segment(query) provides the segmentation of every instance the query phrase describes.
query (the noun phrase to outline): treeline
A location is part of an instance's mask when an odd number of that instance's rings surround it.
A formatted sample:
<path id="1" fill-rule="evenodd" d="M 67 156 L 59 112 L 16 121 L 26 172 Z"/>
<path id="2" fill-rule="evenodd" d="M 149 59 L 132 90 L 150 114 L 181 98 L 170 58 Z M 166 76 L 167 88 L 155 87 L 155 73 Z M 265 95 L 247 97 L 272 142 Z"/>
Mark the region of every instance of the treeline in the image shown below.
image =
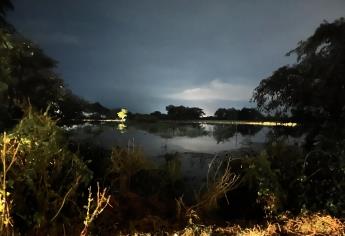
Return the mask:
<path id="1" fill-rule="evenodd" d="M 220 108 L 215 112 L 214 116 L 205 116 L 205 112 L 201 108 L 195 107 L 187 107 L 180 105 L 178 106 L 170 105 L 166 107 L 166 114 L 159 111 L 155 111 L 149 114 L 137 114 L 129 113 L 128 118 L 132 120 L 157 121 L 155 120 L 197 120 L 201 119 L 216 120 L 235 120 L 254 121 L 271 120 L 275 117 L 265 116 L 255 108 L 244 108 L 240 109 L 232 108 Z"/>
<path id="2" fill-rule="evenodd" d="M 265 116 L 256 109 L 254 108 L 244 108 L 240 109 L 230 108 L 220 108 L 215 112 L 214 117 L 215 118 L 221 120 L 251 120 L 249 121 L 258 120 L 262 120 L 266 118 Z"/>

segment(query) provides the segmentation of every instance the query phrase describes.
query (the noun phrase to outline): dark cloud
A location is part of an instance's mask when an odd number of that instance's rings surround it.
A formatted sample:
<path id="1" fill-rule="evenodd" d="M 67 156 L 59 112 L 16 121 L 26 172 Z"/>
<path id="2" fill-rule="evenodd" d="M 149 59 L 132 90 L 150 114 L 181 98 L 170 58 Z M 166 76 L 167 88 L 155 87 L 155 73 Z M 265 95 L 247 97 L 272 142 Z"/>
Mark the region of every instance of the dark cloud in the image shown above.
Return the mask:
<path id="1" fill-rule="evenodd" d="M 126 106 L 135 111 L 148 112 L 158 109 L 162 109 L 169 104 L 179 104 L 200 106 L 212 113 L 217 106 L 237 106 L 250 105 L 245 97 L 234 98 L 231 94 L 225 97 L 226 90 L 221 90 L 222 97 L 210 96 L 220 90 L 212 88 L 212 81 L 219 81 L 229 87 L 229 92 L 236 94 L 231 88 L 254 89 L 260 80 L 268 76 L 278 67 L 293 62 L 293 58 L 288 58 L 283 55 L 295 46 L 297 42 L 309 36 L 324 19 L 331 21 L 344 15 L 345 4 L 344 0 L 332 0 L 328 1 L 318 0 L 309 1 L 293 0 L 289 1 L 261 0 L 246 1 L 230 0 L 116 0 L 93 1 L 89 0 L 63 0 L 57 1 L 35 0 L 15 1 L 16 10 L 10 17 L 15 26 L 24 34 L 40 44 L 48 54 L 60 61 L 59 71 L 69 86 L 78 94 L 88 99 L 100 101 L 111 107 Z M 194 96 L 200 96 L 200 99 L 190 99 L 191 90 Z"/>

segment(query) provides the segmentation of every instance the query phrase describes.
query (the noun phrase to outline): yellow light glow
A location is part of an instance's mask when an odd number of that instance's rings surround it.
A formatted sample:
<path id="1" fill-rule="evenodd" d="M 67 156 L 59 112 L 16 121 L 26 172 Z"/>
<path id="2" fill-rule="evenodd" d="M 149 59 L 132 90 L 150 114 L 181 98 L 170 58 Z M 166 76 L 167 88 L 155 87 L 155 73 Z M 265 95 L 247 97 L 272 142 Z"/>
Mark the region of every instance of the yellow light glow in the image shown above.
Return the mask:
<path id="1" fill-rule="evenodd" d="M 119 123 L 117 129 L 122 133 L 124 133 L 126 129 L 127 126 L 123 123 Z"/>
<path id="2" fill-rule="evenodd" d="M 234 124 L 252 125 L 263 126 L 278 126 L 293 127 L 297 126 L 297 123 L 291 122 L 270 122 L 266 121 L 262 122 L 250 121 L 235 121 Z"/>
<path id="3" fill-rule="evenodd" d="M 127 109 L 122 108 L 120 112 L 117 113 L 118 117 L 120 118 L 122 122 L 126 121 L 127 113 L 128 112 Z"/>

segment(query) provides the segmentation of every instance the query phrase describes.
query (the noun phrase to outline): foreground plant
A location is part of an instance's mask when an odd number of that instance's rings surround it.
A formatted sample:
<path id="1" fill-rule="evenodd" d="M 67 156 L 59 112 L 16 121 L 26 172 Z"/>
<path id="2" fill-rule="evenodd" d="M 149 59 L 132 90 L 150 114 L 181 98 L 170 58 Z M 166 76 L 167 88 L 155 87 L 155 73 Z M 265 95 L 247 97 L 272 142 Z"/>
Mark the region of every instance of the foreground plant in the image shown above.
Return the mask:
<path id="1" fill-rule="evenodd" d="M 184 202 L 182 197 L 176 199 L 177 215 L 176 215 L 179 220 L 183 219 L 183 218 L 187 220 L 189 225 L 192 225 L 200 220 L 200 214 L 203 213 L 208 212 L 218 207 L 218 202 L 223 196 L 229 205 L 227 194 L 238 186 L 240 176 L 231 171 L 230 163 L 231 161 L 230 159 L 224 160 L 220 160 L 215 158 L 210 162 L 207 175 L 207 179 L 206 190 L 202 193 L 200 195 L 197 200 L 197 203 L 191 206 L 186 206 Z"/>
<path id="2" fill-rule="evenodd" d="M 2 138 L 2 142 L 0 148 L 2 145 L 1 152 L 1 164 L 2 166 L 0 182 L 0 232 L 6 232 L 8 233 L 10 229 L 13 225 L 12 219 L 10 214 L 12 201 L 7 197 L 11 194 L 7 190 L 7 174 L 10 169 L 15 162 L 17 158 L 17 154 L 19 149 L 19 144 L 16 140 L 12 140 L 8 137 L 6 133 L 4 133 Z"/>
<path id="3" fill-rule="evenodd" d="M 238 175 L 231 171 L 230 163 L 231 161 L 230 159 L 217 161 L 218 160 L 214 158 L 209 165 L 207 176 L 207 188 L 205 192 L 201 196 L 198 203 L 194 207 L 208 211 L 209 211 L 218 207 L 218 200 L 224 196 L 227 201 L 229 205 L 229 202 L 227 197 L 227 193 L 236 188 L 238 183 L 239 177 Z"/>
<path id="4" fill-rule="evenodd" d="M 76 155 L 70 152 L 67 148 L 64 135 L 60 129 L 56 126 L 56 122 L 46 114 L 35 113 L 29 110 L 27 114 L 10 134 L 11 140 L 6 139 L 7 146 L 13 148 L 8 148 L 6 152 L 7 160 L 6 168 L 3 166 L 6 177 L 0 176 L 3 180 L 7 179 L 7 183 L 11 189 L 11 200 L 14 202 L 13 207 L 13 222 L 17 226 L 16 231 L 26 234 L 62 234 L 62 224 L 67 231 L 74 230 L 74 225 L 82 219 L 78 197 L 78 191 L 89 185 L 91 174 L 85 163 Z M 10 162 L 15 156 L 17 161 Z M 17 141 L 21 145 L 14 146 Z"/>
<path id="5" fill-rule="evenodd" d="M 107 177 L 115 180 L 113 182 L 114 187 L 119 188 L 121 193 L 128 192 L 131 181 L 132 176 L 141 170 L 148 169 L 151 165 L 149 161 L 145 157 L 142 151 L 138 148 L 133 146 L 132 148 L 128 147 L 128 149 L 118 148 L 113 148 L 112 152 L 110 160 L 111 160 L 111 164 L 108 170 Z"/>
<path id="6" fill-rule="evenodd" d="M 317 213 L 318 214 L 307 215 L 303 215 L 287 221 L 283 227 L 283 230 L 290 234 L 295 235 L 345 235 L 345 226 L 343 222 L 338 219 L 333 217 L 329 215 L 324 215 Z"/>
<path id="7" fill-rule="evenodd" d="M 286 215 L 279 222 L 271 221 L 263 225 L 255 225 L 251 227 L 242 227 L 238 225 L 229 225 L 225 227 L 210 226 L 206 226 L 198 224 L 189 225 L 184 229 L 174 233 L 174 236 L 187 236 L 202 235 L 206 236 L 211 235 L 225 235 L 248 236 L 276 236 L 280 235 L 297 236 L 307 235 L 312 236 L 328 235 L 337 236 L 345 236 L 345 224 L 340 220 L 329 215 L 323 215 L 319 213 L 314 214 L 305 214 L 295 217 L 287 217 Z M 140 233 L 136 235 L 145 235 Z"/>
<path id="8" fill-rule="evenodd" d="M 86 215 L 84 222 L 84 227 L 80 235 L 82 236 L 86 236 L 88 233 L 90 226 L 95 219 L 99 216 L 108 205 L 111 206 L 109 203 L 110 199 L 110 195 L 107 195 L 107 190 L 106 188 L 101 191 L 100 190 L 99 183 L 97 183 L 97 191 L 96 198 L 95 200 L 92 196 L 91 187 L 89 187 L 88 205 L 86 206 L 87 210 Z M 95 204 L 91 204 L 95 201 L 96 200 Z"/>

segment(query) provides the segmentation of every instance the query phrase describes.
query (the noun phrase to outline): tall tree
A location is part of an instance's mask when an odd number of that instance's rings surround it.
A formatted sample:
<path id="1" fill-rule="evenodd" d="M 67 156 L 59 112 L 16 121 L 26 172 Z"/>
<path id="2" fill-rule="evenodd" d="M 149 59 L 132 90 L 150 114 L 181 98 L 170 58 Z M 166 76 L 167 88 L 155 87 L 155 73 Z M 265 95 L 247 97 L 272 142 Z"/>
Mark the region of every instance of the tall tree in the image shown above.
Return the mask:
<path id="1" fill-rule="evenodd" d="M 239 111 L 234 108 L 227 108 L 229 109 L 223 108 L 218 108 L 214 115 L 217 119 L 230 120 L 237 120 L 238 118 L 238 113 Z"/>
<path id="2" fill-rule="evenodd" d="M 195 107 L 189 108 L 191 107 L 178 106 L 170 105 L 166 107 L 167 113 L 169 119 L 180 120 L 193 119 L 197 119 L 201 118 L 205 114 L 202 109 Z"/>
<path id="3" fill-rule="evenodd" d="M 269 77 L 261 81 L 259 85 L 255 90 L 253 95 L 253 99 L 261 110 L 282 115 L 286 115 L 290 114 L 302 120 L 314 120 L 322 122 L 326 120 L 339 122 L 345 118 L 345 18 L 340 18 L 332 23 L 324 22 L 317 28 L 313 35 L 305 41 L 301 41 L 295 49 L 286 54 L 289 55 L 293 54 L 297 56 L 297 64 L 282 67 L 277 70 Z"/>
<path id="4" fill-rule="evenodd" d="M 51 103 L 57 104 L 64 92 L 64 88 L 63 81 L 55 74 L 56 61 L 47 56 L 40 48 L 29 40 L 25 38 L 17 32 L 14 27 L 7 22 L 5 17 L 8 10 L 13 10 L 13 6 L 10 0 L 1 0 L 0 3 L 0 112 L 2 117 L 14 115 L 18 104 L 29 100 L 33 106 L 39 109 L 45 109 Z"/>

